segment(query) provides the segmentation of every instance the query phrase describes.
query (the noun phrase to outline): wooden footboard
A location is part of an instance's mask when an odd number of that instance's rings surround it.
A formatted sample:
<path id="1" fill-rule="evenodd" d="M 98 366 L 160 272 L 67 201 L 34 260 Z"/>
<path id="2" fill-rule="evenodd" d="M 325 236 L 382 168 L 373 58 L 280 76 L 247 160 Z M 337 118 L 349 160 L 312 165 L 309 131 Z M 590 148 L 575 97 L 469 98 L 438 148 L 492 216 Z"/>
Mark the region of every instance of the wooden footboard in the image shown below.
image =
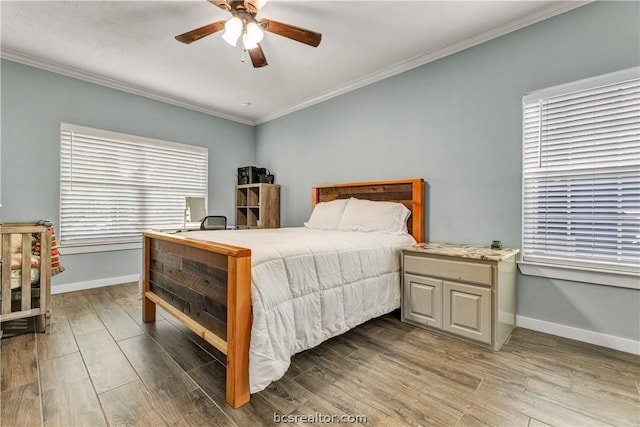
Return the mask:
<path id="1" fill-rule="evenodd" d="M 221 244 L 198 241 L 180 236 L 153 232 L 144 233 L 144 277 L 143 322 L 154 322 L 157 304 L 226 355 L 226 400 L 232 407 L 237 408 L 249 402 L 249 349 L 251 325 L 251 253 L 250 249 Z"/>

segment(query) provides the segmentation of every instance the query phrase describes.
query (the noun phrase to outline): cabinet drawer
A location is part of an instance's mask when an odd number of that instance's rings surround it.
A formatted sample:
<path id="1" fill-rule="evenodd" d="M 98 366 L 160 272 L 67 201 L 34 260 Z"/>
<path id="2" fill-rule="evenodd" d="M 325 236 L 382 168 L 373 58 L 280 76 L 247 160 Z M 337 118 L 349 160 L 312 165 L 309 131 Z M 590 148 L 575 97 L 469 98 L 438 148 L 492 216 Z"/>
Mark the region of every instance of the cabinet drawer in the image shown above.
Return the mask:
<path id="1" fill-rule="evenodd" d="M 492 282 L 492 269 L 490 265 L 459 261 L 438 259 L 408 255 L 404 255 L 404 271 L 407 273 L 412 273 L 438 277 L 442 278 L 468 282 L 491 286 Z"/>

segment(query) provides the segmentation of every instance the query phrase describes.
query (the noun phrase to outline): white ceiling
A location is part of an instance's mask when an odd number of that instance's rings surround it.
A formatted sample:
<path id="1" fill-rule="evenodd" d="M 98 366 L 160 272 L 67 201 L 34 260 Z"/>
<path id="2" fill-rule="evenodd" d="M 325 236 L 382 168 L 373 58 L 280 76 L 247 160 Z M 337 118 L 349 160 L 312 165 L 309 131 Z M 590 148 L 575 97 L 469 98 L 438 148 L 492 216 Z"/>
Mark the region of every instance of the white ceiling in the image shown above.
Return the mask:
<path id="1" fill-rule="evenodd" d="M 1 56 L 5 58 L 249 124 L 258 124 L 398 73 L 585 4 L 574 1 L 270 1 L 257 15 L 323 33 L 320 47 L 313 48 L 267 32 L 261 44 L 269 65 L 255 70 L 247 56 L 245 63 L 240 62 L 241 51 L 223 41 L 219 32 L 188 45 L 177 42 L 173 36 L 231 16 L 206 1 L 13 1 L 1 0 Z"/>

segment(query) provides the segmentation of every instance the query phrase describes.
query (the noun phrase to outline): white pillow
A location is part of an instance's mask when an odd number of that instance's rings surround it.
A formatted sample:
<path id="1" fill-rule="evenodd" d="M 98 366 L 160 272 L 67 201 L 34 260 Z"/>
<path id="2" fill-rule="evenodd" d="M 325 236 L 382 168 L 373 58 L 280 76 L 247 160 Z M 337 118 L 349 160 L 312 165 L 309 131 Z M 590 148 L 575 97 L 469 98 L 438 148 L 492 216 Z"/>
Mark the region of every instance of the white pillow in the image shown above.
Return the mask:
<path id="1" fill-rule="evenodd" d="M 411 212 L 402 203 L 363 200 L 354 198 L 351 198 L 344 211 L 338 230 L 345 231 L 382 232 L 393 234 L 404 234 L 408 233 L 407 222 Z"/>
<path id="2" fill-rule="evenodd" d="M 319 202 L 314 208 L 309 219 L 309 221 L 304 223 L 304 226 L 308 228 L 326 230 L 337 230 L 341 220 L 344 211 L 348 203 L 348 199 L 338 199 L 328 202 Z"/>

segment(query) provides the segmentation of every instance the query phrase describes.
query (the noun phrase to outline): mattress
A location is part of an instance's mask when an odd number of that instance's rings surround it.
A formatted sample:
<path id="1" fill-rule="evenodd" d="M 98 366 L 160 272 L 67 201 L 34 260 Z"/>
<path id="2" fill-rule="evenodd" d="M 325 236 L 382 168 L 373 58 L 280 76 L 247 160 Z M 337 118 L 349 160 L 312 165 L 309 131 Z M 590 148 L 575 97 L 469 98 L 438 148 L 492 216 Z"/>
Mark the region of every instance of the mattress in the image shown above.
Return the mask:
<path id="1" fill-rule="evenodd" d="M 399 235 L 371 232 L 350 232 L 317 230 L 301 228 L 290 228 L 246 230 L 202 231 L 189 232 L 187 237 L 196 239 L 230 244 L 250 248 L 252 252 L 252 299 L 253 319 L 251 335 L 249 362 L 250 391 L 255 394 L 284 375 L 294 354 L 311 348 L 368 320 L 386 314 L 400 306 L 400 248 L 414 244 L 415 240 L 410 234 Z"/>

